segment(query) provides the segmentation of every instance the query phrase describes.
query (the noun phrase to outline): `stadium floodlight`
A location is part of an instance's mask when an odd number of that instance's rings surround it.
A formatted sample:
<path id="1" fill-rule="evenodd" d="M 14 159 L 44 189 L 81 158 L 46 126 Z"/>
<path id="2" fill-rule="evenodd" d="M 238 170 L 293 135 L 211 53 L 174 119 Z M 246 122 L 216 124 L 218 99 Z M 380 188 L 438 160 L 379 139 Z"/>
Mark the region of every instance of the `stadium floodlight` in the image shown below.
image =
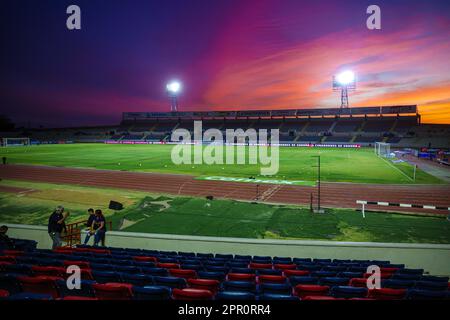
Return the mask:
<path id="1" fill-rule="evenodd" d="M 352 71 L 348 70 L 346 70 L 333 77 L 333 90 L 336 91 L 340 91 L 341 93 L 341 109 L 350 107 L 349 106 L 348 97 L 348 91 L 350 90 L 354 90 L 356 86 L 355 83 L 356 83 L 356 79 L 355 75 Z"/>
<path id="2" fill-rule="evenodd" d="M 351 71 L 345 71 L 337 75 L 337 80 L 341 85 L 345 86 L 350 84 L 354 82 L 355 77 L 353 72 Z"/>
<path id="3" fill-rule="evenodd" d="M 166 89 L 170 99 L 171 103 L 171 111 L 173 112 L 177 112 L 178 110 L 178 96 L 181 90 L 181 83 L 177 81 L 172 81 L 166 85 Z"/>

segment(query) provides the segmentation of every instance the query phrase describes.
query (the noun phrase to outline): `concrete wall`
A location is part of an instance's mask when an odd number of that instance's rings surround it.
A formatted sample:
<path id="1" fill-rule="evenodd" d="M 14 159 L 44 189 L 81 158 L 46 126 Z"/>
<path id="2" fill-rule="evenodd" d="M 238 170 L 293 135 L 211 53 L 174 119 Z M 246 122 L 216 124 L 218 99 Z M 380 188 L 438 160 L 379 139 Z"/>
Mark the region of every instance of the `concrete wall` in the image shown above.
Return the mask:
<path id="1" fill-rule="evenodd" d="M 277 240 L 209 237 L 132 233 L 111 231 L 107 232 L 106 245 L 113 247 L 142 248 L 161 250 L 210 253 L 223 253 L 278 256 L 323 258 L 388 260 L 394 263 L 403 263 L 409 268 L 424 268 L 426 272 L 435 275 L 450 276 L 450 245 L 416 244 L 379 243 L 361 242 L 308 241 L 300 240 Z M 51 248 L 51 241 L 48 235 L 46 227 L 8 224 L 9 228 L 9 236 L 17 238 L 37 240 L 39 248 Z"/>

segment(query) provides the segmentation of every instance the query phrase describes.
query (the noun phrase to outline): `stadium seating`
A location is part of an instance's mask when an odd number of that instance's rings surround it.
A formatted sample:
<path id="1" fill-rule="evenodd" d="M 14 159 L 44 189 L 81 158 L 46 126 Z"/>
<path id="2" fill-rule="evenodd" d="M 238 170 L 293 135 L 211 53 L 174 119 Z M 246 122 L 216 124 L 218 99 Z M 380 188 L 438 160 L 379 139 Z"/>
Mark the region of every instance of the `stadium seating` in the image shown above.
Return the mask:
<path id="1" fill-rule="evenodd" d="M 107 299 L 166 300 L 170 299 L 183 300 L 209 299 L 224 300 L 345 300 L 349 299 L 362 300 L 449 299 L 448 278 L 425 275 L 424 269 L 410 269 L 401 264 L 393 264 L 388 261 L 344 260 L 235 255 L 225 254 L 213 254 L 116 248 L 99 249 L 81 245 L 76 248 L 51 250 L 7 251 L 0 252 L 0 289 L 6 295 L 5 299 L 26 299 L 30 300 L 43 299 Z M 64 267 L 79 264 L 82 268 L 81 288 L 71 290 L 67 288 Z M 378 264 L 382 272 L 382 288 L 367 290 L 367 265 Z M 193 266 L 188 268 L 179 266 Z"/>

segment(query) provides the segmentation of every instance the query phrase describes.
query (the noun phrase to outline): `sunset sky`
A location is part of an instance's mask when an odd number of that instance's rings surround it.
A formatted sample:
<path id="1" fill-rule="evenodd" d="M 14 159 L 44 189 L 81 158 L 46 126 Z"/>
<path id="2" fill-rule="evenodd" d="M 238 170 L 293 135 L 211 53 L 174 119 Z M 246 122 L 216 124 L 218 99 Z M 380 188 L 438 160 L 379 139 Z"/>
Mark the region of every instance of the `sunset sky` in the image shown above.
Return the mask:
<path id="1" fill-rule="evenodd" d="M 310 108 L 339 107 L 339 95 L 331 89 L 331 76 L 342 70 L 351 69 L 357 74 L 357 90 L 350 94 L 350 106 L 367 106 L 417 104 L 424 123 L 450 123 L 450 1 L 401 0 L 343 0 L 339 1 L 273 0 L 52 0 L 10 0 L 2 2 L 1 19 L 1 70 L 0 77 L 1 107 L 0 114 L 6 114 L 19 124 L 62 126 L 117 124 L 123 111 L 170 111 L 164 84 L 173 79 L 183 82 L 183 90 L 179 100 L 181 111 Z M 71 4 L 80 5 L 82 14 L 82 31 L 69 31 L 66 27 L 66 8 Z M 373 3 L 381 7 L 382 30 L 366 29 L 366 8 Z"/>

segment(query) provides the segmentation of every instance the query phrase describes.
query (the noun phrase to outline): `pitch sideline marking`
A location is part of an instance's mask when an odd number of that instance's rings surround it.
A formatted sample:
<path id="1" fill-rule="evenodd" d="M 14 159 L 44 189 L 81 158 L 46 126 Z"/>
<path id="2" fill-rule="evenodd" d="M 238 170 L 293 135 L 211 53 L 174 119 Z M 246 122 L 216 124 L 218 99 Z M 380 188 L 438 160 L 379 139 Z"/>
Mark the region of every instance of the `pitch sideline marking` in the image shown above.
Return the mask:
<path id="1" fill-rule="evenodd" d="M 415 181 L 412 178 L 407 175 L 402 171 L 398 168 L 396 167 L 391 163 L 385 159 L 380 157 L 378 158 L 380 158 L 384 161 L 390 166 L 397 170 L 411 181 Z"/>

